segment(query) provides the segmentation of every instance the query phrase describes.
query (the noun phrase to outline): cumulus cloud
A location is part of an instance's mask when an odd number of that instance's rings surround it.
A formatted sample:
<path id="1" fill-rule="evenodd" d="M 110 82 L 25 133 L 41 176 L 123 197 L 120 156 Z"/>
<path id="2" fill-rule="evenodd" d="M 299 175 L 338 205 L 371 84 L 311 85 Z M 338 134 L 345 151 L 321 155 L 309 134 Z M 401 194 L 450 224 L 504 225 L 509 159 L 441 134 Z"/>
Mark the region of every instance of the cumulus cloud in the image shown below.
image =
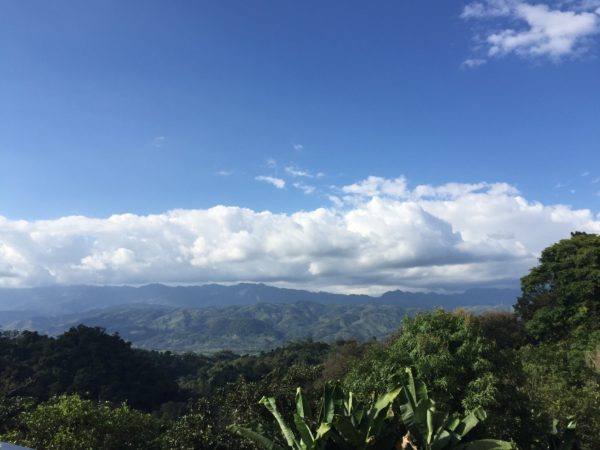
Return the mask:
<path id="1" fill-rule="evenodd" d="M 544 3 L 534 4 L 516 0 L 488 0 L 488 1 L 468 3 L 461 14 L 461 18 L 474 20 L 493 19 L 500 24 L 494 23 L 494 29 L 485 33 L 484 43 L 488 56 L 506 55 L 512 53 L 525 57 L 547 56 L 555 60 L 585 52 L 592 37 L 600 32 L 600 11 L 596 10 L 593 3 L 566 3 L 567 9 L 559 9 Z"/>
<path id="2" fill-rule="evenodd" d="M 53 284 L 138 284 L 150 282 L 185 283 L 259 281 L 304 288 L 380 292 L 394 288 L 413 289 L 431 288 L 452 290 L 485 285 L 503 285 L 513 283 L 535 264 L 541 250 L 574 230 L 600 233 L 600 219 L 589 210 L 528 201 L 513 187 L 504 183 L 446 184 L 438 186 L 421 185 L 409 190 L 405 178 L 388 179 L 369 176 L 366 180 L 341 188 L 344 198 L 332 196 L 333 206 L 285 214 L 234 207 L 217 206 L 202 210 L 175 210 L 153 215 L 120 214 L 105 218 L 71 216 L 53 220 L 28 221 L 0 218 L 0 286 L 29 286 Z"/>
<path id="3" fill-rule="evenodd" d="M 285 186 L 285 180 L 279 178 L 268 176 L 256 176 L 255 180 L 268 183 L 274 186 L 279 189 L 283 189 Z"/>

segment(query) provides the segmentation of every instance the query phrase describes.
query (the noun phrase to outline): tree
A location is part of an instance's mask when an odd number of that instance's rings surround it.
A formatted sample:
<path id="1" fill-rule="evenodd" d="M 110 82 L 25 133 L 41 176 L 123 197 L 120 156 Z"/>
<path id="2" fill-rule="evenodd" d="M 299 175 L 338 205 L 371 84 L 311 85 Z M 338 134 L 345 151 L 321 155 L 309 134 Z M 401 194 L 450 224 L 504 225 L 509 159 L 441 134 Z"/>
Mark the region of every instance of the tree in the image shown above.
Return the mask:
<path id="1" fill-rule="evenodd" d="M 242 448 L 234 437 L 226 431 L 224 424 L 222 423 L 224 411 L 219 411 L 218 407 L 208 399 L 200 399 L 196 404 L 193 409 L 175 420 L 168 429 L 160 438 L 160 446 L 166 450 L 217 450 L 240 449 Z"/>
<path id="2" fill-rule="evenodd" d="M 590 330 L 596 330 L 600 319 L 600 235 L 574 232 L 569 239 L 564 239 L 542 251 L 539 265 L 531 270 L 521 281 L 522 293 L 515 306 L 515 311 L 524 322 L 527 330 L 535 341 L 557 341 L 573 335 L 583 334 Z"/>
<path id="3" fill-rule="evenodd" d="M 135 349 L 117 335 L 109 335 L 102 329 L 80 325 L 55 338 L 28 332 L 0 336 L 0 391 L 13 395 L 28 396 L 42 401 L 56 395 L 76 393 L 86 398 L 116 402 L 127 401 L 131 406 L 147 411 L 156 410 L 163 402 L 179 400 L 183 394 L 174 378 L 169 371 L 166 363 L 169 356 L 158 356 L 151 352 Z"/>
<path id="4" fill-rule="evenodd" d="M 488 411 L 489 416 L 481 430 L 486 433 L 527 443 L 532 430 L 528 398 L 518 390 L 523 383 L 523 374 L 515 351 L 500 351 L 499 347 L 492 339 L 488 339 L 478 318 L 461 310 L 453 313 L 440 310 L 436 310 L 405 319 L 402 330 L 385 345 L 374 344 L 364 357 L 353 361 L 344 382 L 345 386 L 365 399 L 372 392 L 407 382 L 405 369 L 411 367 L 417 377 L 426 383 L 439 406 L 451 412 L 468 412 L 480 407 Z"/>
<path id="5" fill-rule="evenodd" d="M 526 389 L 543 421 L 547 422 L 555 418 L 564 426 L 568 426 L 573 416 L 577 422 L 577 431 L 581 438 L 583 448 L 592 449 L 600 448 L 600 374 L 595 368 L 593 355 L 600 349 L 600 235 L 574 232 L 569 239 L 562 240 L 543 251 L 538 265 L 522 278 L 522 294 L 515 306 L 515 310 L 529 337 L 530 343 L 519 350 L 526 377 Z"/>
<path id="6" fill-rule="evenodd" d="M 480 406 L 486 407 L 493 402 L 497 382 L 491 361 L 493 348 L 476 325 L 472 315 L 461 313 L 451 313 L 440 310 L 419 314 L 412 318 L 406 318 L 401 331 L 385 345 L 374 344 L 364 357 L 354 361 L 345 380 L 345 386 L 364 397 L 373 392 L 406 382 L 405 368 L 412 367 L 416 376 L 427 384 L 440 403 L 453 411 Z"/>
<path id="7" fill-rule="evenodd" d="M 7 397 L 3 395 L 0 395 L 0 436 L 9 432 L 18 427 L 20 422 L 19 419 L 22 413 L 29 411 L 35 406 L 33 401 L 31 399 L 19 397 Z"/>
<path id="8" fill-rule="evenodd" d="M 126 342 L 117 335 L 110 335 L 100 328 L 92 328 L 79 325 L 59 336 L 54 343 L 55 350 L 48 362 L 53 372 L 52 377 L 55 381 L 51 394 L 68 393 L 77 393 L 89 398 L 117 402 L 127 401 L 133 407 L 148 411 L 155 409 L 162 403 L 171 400 L 176 400 L 179 396 L 178 386 L 165 370 L 148 357 L 148 353 L 131 348 L 131 343 Z"/>

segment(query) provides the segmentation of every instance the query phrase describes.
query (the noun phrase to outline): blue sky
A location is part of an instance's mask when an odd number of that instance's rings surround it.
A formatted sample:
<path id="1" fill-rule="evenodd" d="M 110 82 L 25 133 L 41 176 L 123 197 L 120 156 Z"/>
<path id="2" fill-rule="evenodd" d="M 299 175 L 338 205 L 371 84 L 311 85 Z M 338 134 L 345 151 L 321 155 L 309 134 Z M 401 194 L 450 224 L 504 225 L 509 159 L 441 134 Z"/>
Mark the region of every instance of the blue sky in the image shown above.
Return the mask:
<path id="1" fill-rule="evenodd" d="M 536 3 L 523 0 L 334 2 L 308 1 L 104 1 L 2 1 L 0 20 L 0 286 L 30 286 L 60 283 L 116 284 L 262 281 L 286 286 L 375 293 L 395 288 L 453 290 L 479 286 L 514 286 L 546 246 L 576 230 L 600 233 L 600 0 L 566 0 Z"/>
<path id="2" fill-rule="evenodd" d="M 221 2 L 98 1 L 3 2 L 0 17 L 0 214 L 13 219 L 54 218 L 75 213 L 100 217 L 121 212 L 155 213 L 174 208 L 205 208 L 219 203 L 280 211 L 314 208 L 324 203 L 322 194 L 306 195 L 289 184 L 281 191 L 254 180 L 260 175 L 284 178 L 286 165 L 325 174 L 315 186 L 344 185 L 371 175 L 390 177 L 405 175 L 411 183 L 502 181 L 514 185 L 531 199 L 598 209 L 600 184 L 591 183 L 600 175 L 600 81 L 599 38 L 593 34 L 569 54 L 559 57 L 510 54 L 487 57 L 476 37 L 500 26 L 495 20 L 461 18 L 466 2 L 412 1 L 366 2 L 227 1 Z M 462 61 L 488 59 L 484 65 L 468 68 Z M 265 166 L 270 157 L 279 163 L 275 170 Z M 215 176 L 218 171 L 232 172 L 230 176 Z"/>

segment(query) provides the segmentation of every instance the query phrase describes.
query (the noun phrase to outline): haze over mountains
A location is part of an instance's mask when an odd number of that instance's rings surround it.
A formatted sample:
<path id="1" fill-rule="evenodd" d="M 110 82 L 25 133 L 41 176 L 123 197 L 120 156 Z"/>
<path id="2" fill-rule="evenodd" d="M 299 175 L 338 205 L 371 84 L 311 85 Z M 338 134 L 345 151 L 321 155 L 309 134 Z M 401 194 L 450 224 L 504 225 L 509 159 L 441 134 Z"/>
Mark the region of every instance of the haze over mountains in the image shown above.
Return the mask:
<path id="1" fill-rule="evenodd" d="M 152 284 L 139 287 L 119 286 L 60 286 L 20 289 L 0 289 L 0 327 L 5 330 L 32 330 L 54 335 L 80 323 L 90 326 L 101 326 L 112 332 L 117 332 L 140 347 L 161 350 L 209 352 L 226 349 L 242 352 L 256 352 L 276 347 L 293 340 L 308 339 L 327 341 L 355 338 L 361 340 L 384 337 L 398 328 L 404 316 L 420 310 L 442 307 L 448 309 L 463 307 L 478 311 L 488 309 L 509 309 L 520 291 L 511 289 L 476 289 L 457 294 L 413 293 L 392 290 L 379 297 L 363 295 L 349 295 L 278 288 L 262 284 L 244 283 L 230 286 L 214 284 L 199 286 L 171 286 Z"/>

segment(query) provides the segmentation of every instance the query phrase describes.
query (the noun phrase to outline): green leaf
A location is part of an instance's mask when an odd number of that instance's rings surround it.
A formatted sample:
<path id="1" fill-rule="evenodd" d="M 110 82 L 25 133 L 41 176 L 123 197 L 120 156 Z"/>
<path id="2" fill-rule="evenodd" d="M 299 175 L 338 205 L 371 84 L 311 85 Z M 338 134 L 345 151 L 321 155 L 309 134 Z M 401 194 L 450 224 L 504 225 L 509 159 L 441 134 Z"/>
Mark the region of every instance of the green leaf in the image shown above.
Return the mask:
<path id="1" fill-rule="evenodd" d="M 344 399 L 344 406 L 346 413 L 346 415 L 351 415 L 353 411 L 354 403 L 354 397 L 352 392 L 349 392 L 347 398 L 348 399 Z"/>
<path id="2" fill-rule="evenodd" d="M 412 370 L 410 368 L 406 368 L 405 371 L 408 377 L 408 381 L 406 385 L 405 384 L 405 389 L 407 389 L 408 393 L 413 400 L 414 398 L 414 402 L 416 405 L 417 400 L 417 396 L 415 386 Z"/>
<path id="3" fill-rule="evenodd" d="M 331 429 L 331 424 L 322 422 L 319 426 L 317 430 L 317 432 L 315 440 L 319 440 L 322 439 L 328 434 Z"/>
<path id="4" fill-rule="evenodd" d="M 329 383 L 325 385 L 322 400 L 320 419 L 320 421 L 330 423 L 332 422 L 335 411 L 335 398 L 336 394 L 337 386 Z"/>
<path id="5" fill-rule="evenodd" d="M 460 423 L 461 422 L 459 418 L 455 416 L 453 416 L 449 418 L 446 425 L 446 428 L 451 431 L 454 431 Z"/>
<path id="6" fill-rule="evenodd" d="M 348 417 L 339 415 L 336 414 L 333 419 L 333 425 L 335 429 L 339 434 L 345 441 L 353 446 L 360 448 L 364 443 L 366 437 L 361 435 L 357 429 L 354 426 Z"/>
<path id="7" fill-rule="evenodd" d="M 296 393 L 296 411 L 298 415 L 302 418 L 309 417 L 312 415 L 309 403 L 306 398 L 303 394 L 300 387 L 298 387 Z"/>
<path id="8" fill-rule="evenodd" d="M 382 410 L 388 407 L 396 398 L 400 393 L 403 387 L 398 387 L 386 393 L 379 397 L 375 404 L 373 408 L 374 416 L 379 414 Z"/>
<path id="9" fill-rule="evenodd" d="M 484 420 L 487 416 L 484 410 L 480 407 L 478 407 L 462 419 L 456 428 L 455 431 L 461 438 L 471 431 L 480 421 Z"/>
<path id="10" fill-rule="evenodd" d="M 288 445 L 293 448 L 298 448 L 299 444 L 296 439 L 292 431 L 285 422 L 283 418 L 279 412 L 276 405 L 275 399 L 272 397 L 263 397 L 259 403 L 264 405 L 271 413 L 275 418 Z"/>
<path id="11" fill-rule="evenodd" d="M 231 431 L 254 442 L 259 447 L 266 450 L 285 450 L 284 448 L 278 445 L 269 439 L 254 431 L 253 430 L 235 425 L 230 425 L 227 429 Z"/>
<path id="12" fill-rule="evenodd" d="M 427 444 L 431 444 L 431 443 L 433 439 L 434 431 L 434 426 L 433 422 L 434 420 L 433 416 L 434 412 L 432 409 L 428 409 L 427 412 L 426 418 L 427 428 L 427 435 L 426 440 Z"/>
<path id="13" fill-rule="evenodd" d="M 302 441 L 310 448 L 312 448 L 314 444 L 314 437 L 310 429 L 306 424 L 303 419 L 297 412 L 294 416 L 294 421 L 297 429 L 300 434 Z"/>
<path id="14" fill-rule="evenodd" d="M 442 432 L 437 435 L 431 445 L 431 450 L 441 450 L 445 448 L 452 440 L 452 436 L 449 431 L 443 430 Z"/>
<path id="15" fill-rule="evenodd" d="M 428 395 L 428 391 L 426 385 L 422 382 L 418 382 L 416 389 L 416 396 L 415 398 L 416 402 L 425 401 L 429 399 Z M 411 374 L 412 376 L 412 371 Z"/>

